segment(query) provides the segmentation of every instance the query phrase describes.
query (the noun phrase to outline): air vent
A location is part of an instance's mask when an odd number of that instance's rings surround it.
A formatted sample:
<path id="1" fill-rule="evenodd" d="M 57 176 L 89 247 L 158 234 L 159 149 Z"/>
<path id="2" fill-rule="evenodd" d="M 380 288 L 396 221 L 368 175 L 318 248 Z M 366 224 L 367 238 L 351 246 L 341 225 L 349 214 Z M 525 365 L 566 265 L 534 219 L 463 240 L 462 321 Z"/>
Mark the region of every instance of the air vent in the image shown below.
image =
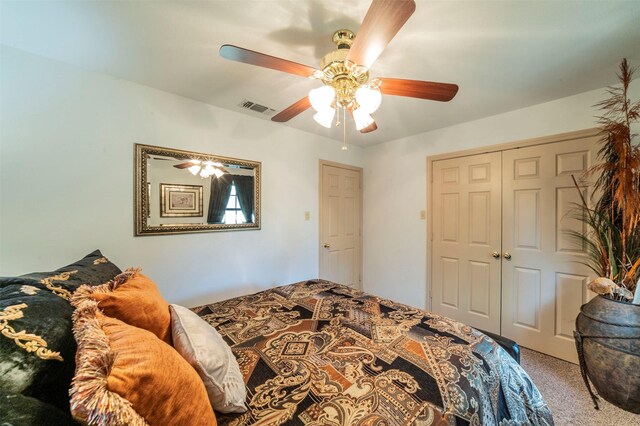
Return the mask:
<path id="1" fill-rule="evenodd" d="M 260 104 L 244 99 L 241 103 L 238 104 L 239 107 L 253 111 L 262 114 L 270 116 L 274 114 L 276 110 Z"/>

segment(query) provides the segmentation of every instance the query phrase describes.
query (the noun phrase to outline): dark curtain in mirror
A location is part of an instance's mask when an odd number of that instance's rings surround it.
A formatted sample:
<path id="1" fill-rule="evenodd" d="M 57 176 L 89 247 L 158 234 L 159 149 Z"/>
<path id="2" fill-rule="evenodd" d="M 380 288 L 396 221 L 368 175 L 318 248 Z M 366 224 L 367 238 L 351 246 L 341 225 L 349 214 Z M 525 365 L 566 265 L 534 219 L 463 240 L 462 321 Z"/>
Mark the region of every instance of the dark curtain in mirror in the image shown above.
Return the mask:
<path id="1" fill-rule="evenodd" d="M 232 183 L 232 179 L 230 175 L 224 175 L 220 177 L 212 177 L 211 182 L 211 187 L 210 198 L 207 222 L 210 223 L 222 223 L 231 191 Z"/>
<path id="2" fill-rule="evenodd" d="M 234 182 L 236 190 L 236 194 L 243 214 L 247 223 L 253 222 L 252 218 L 254 209 L 254 178 L 251 176 L 234 176 Z"/>

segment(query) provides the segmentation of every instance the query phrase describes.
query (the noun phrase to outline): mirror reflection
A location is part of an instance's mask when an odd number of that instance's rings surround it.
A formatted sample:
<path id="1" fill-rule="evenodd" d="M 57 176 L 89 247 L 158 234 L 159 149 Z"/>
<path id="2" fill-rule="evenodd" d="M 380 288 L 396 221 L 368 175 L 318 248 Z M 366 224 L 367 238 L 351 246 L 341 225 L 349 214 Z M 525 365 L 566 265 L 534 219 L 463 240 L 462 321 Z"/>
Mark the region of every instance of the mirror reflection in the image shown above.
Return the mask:
<path id="1" fill-rule="evenodd" d="M 256 162 L 194 152 L 136 144 L 136 235 L 172 233 L 201 232 L 240 229 L 259 229 L 260 162 Z"/>

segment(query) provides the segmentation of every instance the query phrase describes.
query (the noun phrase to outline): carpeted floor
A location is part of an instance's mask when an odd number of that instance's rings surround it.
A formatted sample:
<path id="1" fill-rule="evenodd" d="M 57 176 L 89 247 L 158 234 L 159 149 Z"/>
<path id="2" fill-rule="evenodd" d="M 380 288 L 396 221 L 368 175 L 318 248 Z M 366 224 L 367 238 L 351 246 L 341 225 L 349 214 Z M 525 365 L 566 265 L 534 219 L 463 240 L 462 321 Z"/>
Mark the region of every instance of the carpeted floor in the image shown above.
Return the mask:
<path id="1" fill-rule="evenodd" d="M 527 349 L 522 347 L 521 364 L 537 386 L 552 412 L 557 426 L 571 425 L 582 426 L 640 426 L 640 416 L 624 411 L 601 399 L 600 410 L 595 410 L 594 406 L 582 379 L 578 365 L 574 364 Z"/>

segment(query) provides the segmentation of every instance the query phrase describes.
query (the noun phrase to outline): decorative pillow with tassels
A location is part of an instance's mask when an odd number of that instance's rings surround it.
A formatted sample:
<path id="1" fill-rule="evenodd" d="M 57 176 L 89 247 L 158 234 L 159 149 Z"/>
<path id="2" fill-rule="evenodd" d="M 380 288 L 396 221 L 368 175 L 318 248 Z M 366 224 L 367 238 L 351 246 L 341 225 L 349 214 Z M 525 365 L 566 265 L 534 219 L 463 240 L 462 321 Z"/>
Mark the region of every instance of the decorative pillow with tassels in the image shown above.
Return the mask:
<path id="1" fill-rule="evenodd" d="M 83 283 L 97 284 L 107 282 L 120 273 L 120 269 L 96 250 L 78 261 L 54 271 L 31 273 L 17 277 L 0 277 L 0 391 L 9 394 L 20 394 L 52 404 L 64 412 L 69 413 L 69 400 L 68 393 L 75 366 L 76 344 L 72 334 L 71 316 L 73 309 L 69 302 L 72 292 Z M 13 411 L 7 411 L 7 417 L 0 416 L 1 420 L 14 424 L 23 424 L 20 419 L 12 417 Z"/>
<path id="2" fill-rule="evenodd" d="M 167 343 L 172 344 L 171 335 L 169 306 L 160 293 L 155 283 L 148 277 L 140 273 L 141 268 L 129 268 L 124 272 L 118 275 L 110 282 L 97 286 L 81 286 L 73 295 L 73 303 L 78 304 L 88 299 L 97 301 L 100 308 L 107 316 L 116 318 L 130 325 L 150 331 Z"/>
<path id="3" fill-rule="evenodd" d="M 191 426 L 215 426 L 216 422 L 204 385 L 192 367 L 170 346 L 150 332 L 127 324 L 117 319 L 105 316 L 94 300 L 84 299 L 83 301 L 73 300 L 77 308 L 73 315 L 73 331 L 78 344 L 76 373 L 72 381 L 71 396 L 71 411 L 74 418 L 88 425 L 122 425 L 139 426 L 154 425 Z"/>
<path id="4" fill-rule="evenodd" d="M 170 305 L 173 340 L 175 349 L 182 355 L 197 372 L 204 383 L 213 408 L 222 413 L 242 413 L 247 410 L 245 402 L 246 396 L 246 387 L 237 361 L 231 349 L 218 332 L 214 328 L 195 313 L 184 307 L 172 304 Z"/>

